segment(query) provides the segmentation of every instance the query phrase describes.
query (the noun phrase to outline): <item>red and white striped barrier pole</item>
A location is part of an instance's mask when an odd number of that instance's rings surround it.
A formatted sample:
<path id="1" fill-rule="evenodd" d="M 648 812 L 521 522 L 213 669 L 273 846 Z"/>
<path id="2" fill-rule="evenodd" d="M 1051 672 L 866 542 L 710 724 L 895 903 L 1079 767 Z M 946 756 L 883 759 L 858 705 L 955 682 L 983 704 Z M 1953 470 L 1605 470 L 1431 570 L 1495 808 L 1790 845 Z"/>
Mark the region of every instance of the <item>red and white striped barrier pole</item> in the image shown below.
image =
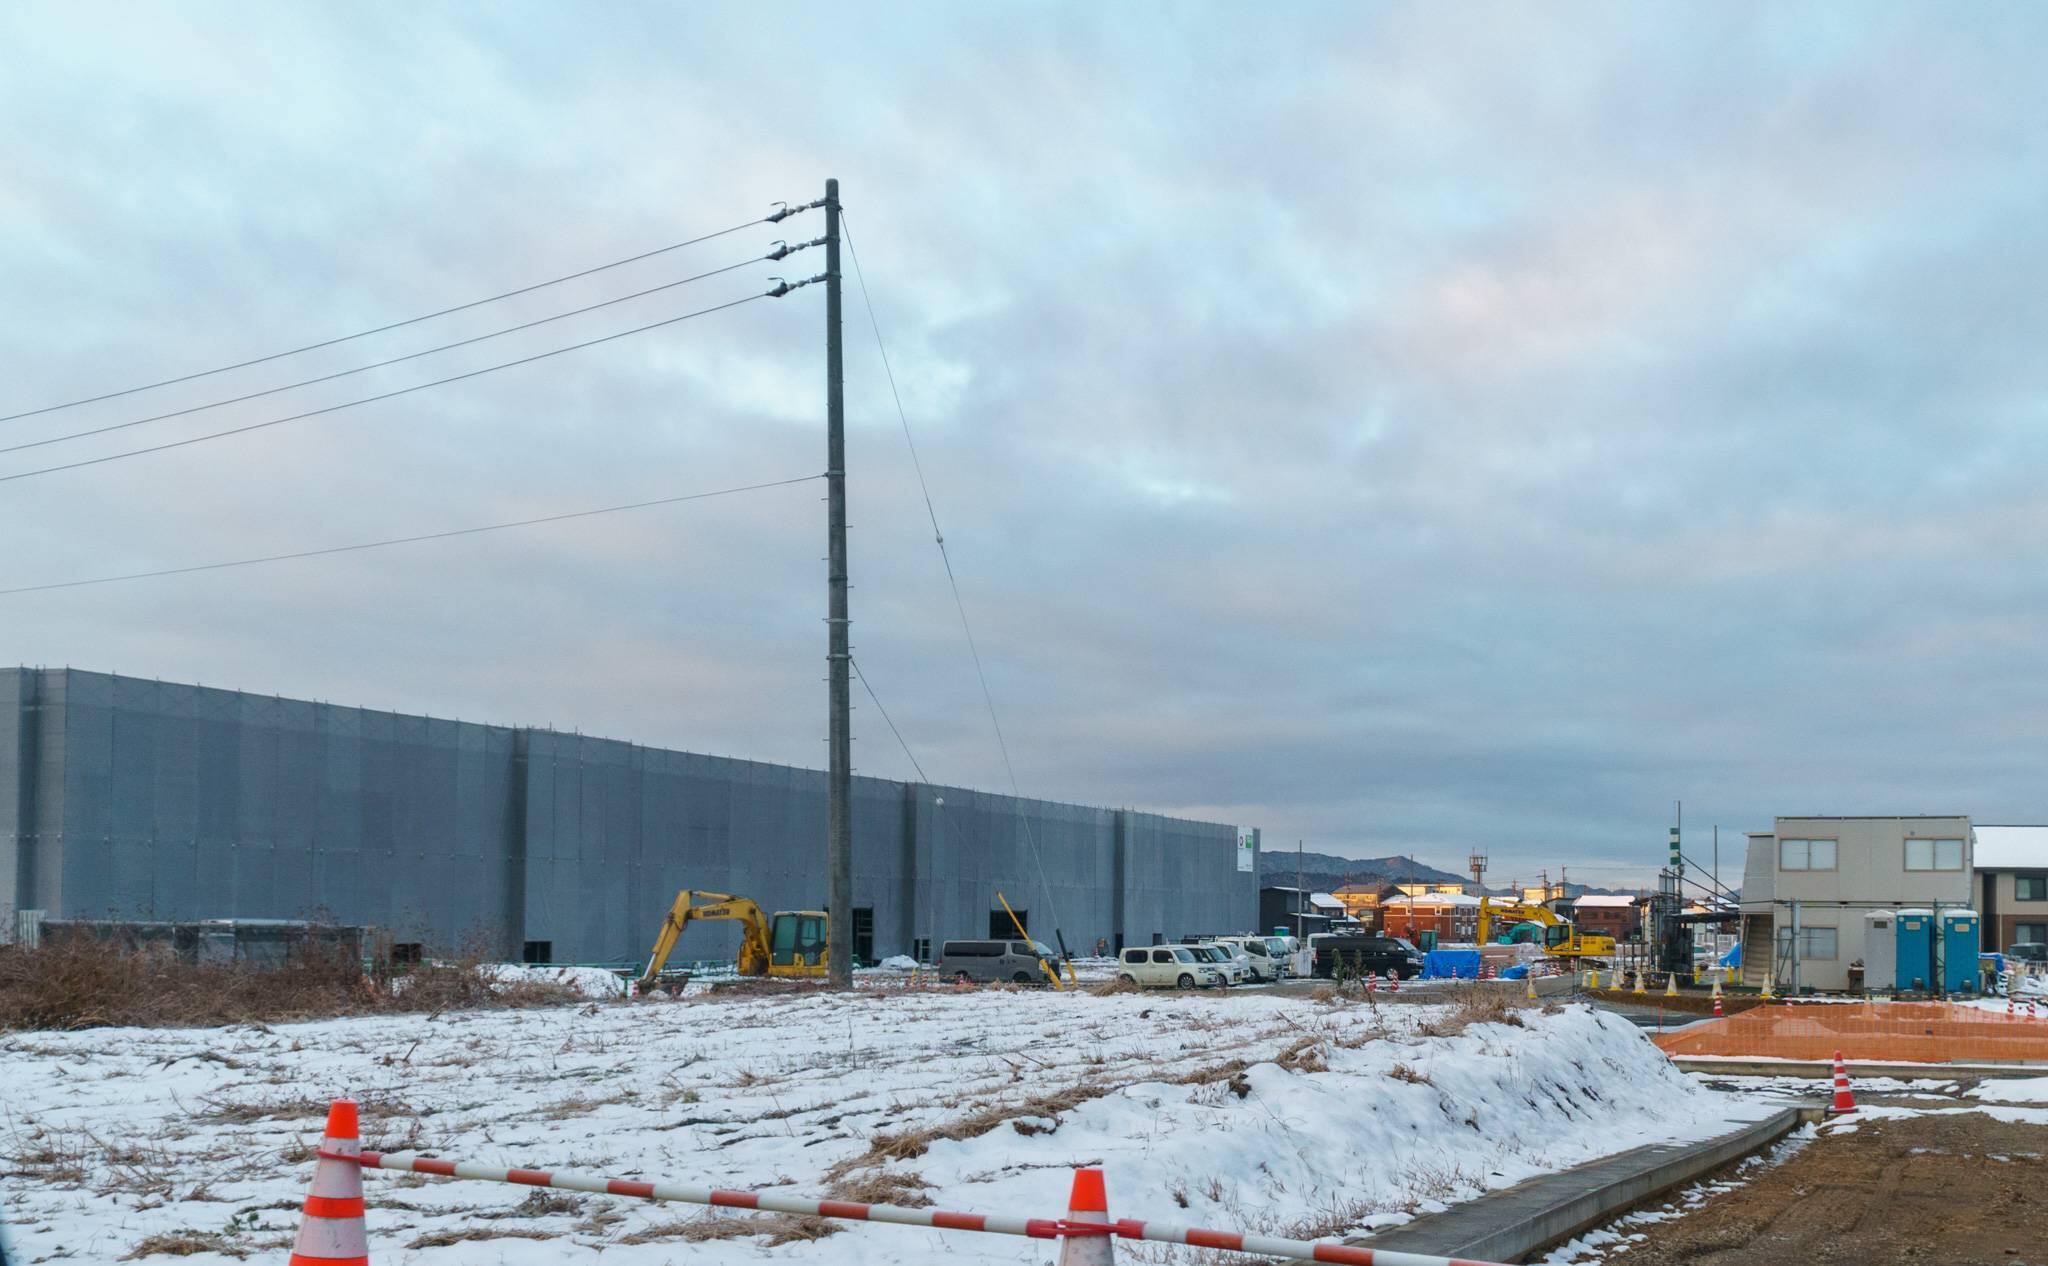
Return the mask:
<path id="1" fill-rule="evenodd" d="M 1185 1245 L 1263 1256 L 1359 1266 L 1499 1266 L 1492 1263 L 1354 1246 L 1335 1242 L 1295 1240 L 1152 1223 L 1137 1220 L 1047 1219 L 812 1199 L 772 1192 L 740 1191 L 543 1171 L 501 1168 L 447 1160 L 370 1152 L 353 1155 L 323 1150 L 316 1154 L 323 1160 L 347 1160 L 369 1168 L 729 1208 L 886 1223 L 925 1228 L 1011 1235 L 1043 1240 L 1110 1237 Z"/>

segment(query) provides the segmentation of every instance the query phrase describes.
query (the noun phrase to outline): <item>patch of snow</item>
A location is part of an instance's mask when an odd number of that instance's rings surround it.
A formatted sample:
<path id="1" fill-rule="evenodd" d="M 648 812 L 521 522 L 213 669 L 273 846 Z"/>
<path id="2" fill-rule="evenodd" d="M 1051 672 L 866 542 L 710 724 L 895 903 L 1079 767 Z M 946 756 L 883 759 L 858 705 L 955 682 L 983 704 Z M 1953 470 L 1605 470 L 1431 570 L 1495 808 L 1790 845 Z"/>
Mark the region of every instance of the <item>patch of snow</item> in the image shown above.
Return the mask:
<path id="1" fill-rule="evenodd" d="M 1060 1215 L 1074 1166 L 1101 1164 L 1116 1216 L 1302 1236 L 1354 1233 L 1653 1140 L 1703 1138 L 1777 1110 L 1775 1097 L 1716 1094 L 1679 1072 L 1629 1023 L 1583 1006 L 1518 1012 L 1523 1024 L 1447 1025 L 1453 1009 L 1435 1005 L 1331 1005 L 1259 991 L 1190 996 L 999 990 L 701 996 L 536 1010 L 366 1017 L 294 1025 L 13 1034 L 0 1044 L 0 1152 L 15 1171 L 5 1215 L 25 1259 L 117 1260 L 148 1235 L 188 1228 L 226 1235 L 228 1248 L 274 1258 L 290 1245 L 327 1097 L 361 1098 L 366 1146 L 515 1166 L 824 1195 L 834 1168 L 909 1183 L 942 1209 Z M 707 1211 L 617 1198 L 571 1200 L 576 1212 L 517 1213 L 530 1188 L 367 1174 L 372 1258 L 401 1266 L 617 1264 L 749 1259 L 876 1266 L 1044 1262 L 1050 1247 L 1002 1237 L 852 1224 L 823 1240 L 768 1246 L 759 1236 L 689 1245 L 661 1230 Z M 543 1235 L 434 1245 L 436 1234 L 509 1230 Z M 1202 1251 L 1162 1247 L 1144 1260 L 1163 1266 L 1209 1261 Z M 227 1266 L 234 1258 L 215 1251 L 186 1258 L 194 1266 Z"/>

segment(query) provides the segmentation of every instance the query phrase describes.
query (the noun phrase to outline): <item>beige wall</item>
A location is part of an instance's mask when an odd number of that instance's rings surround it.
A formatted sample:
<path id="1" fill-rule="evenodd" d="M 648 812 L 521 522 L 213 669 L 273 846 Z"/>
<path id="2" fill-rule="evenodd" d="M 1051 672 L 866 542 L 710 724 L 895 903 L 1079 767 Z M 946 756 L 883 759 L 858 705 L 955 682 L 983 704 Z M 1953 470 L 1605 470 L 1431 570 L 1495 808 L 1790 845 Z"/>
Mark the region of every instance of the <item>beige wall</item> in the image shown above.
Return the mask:
<path id="1" fill-rule="evenodd" d="M 1971 826 L 1968 817 L 1945 818 L 1777 818 L 1773 837 L 1752 837 L 1751 848 L 1768 848 L 1772 895 L 1777 901 L 1897 903 L 1908 905 L 1966 905 L 1972 903 Z M 1836 954 L 1832 960 L 1801 955 L 1799 984 L 1825 990 L 1847 989 L 1849 965 L 1863 958 L 1865 909 L 1818 905 L 1800 909 L 1799 922 L 1803 928 L 1836 928 Z M 1908 838 L 1963 839 L 1963 868 L 1958 871 L 1907 871 L 1904 863 Z M 1830 871 L 1780 869 L 1778 842 L 1789 839 L 1826 839 L 1836 841 L 1836 867 Z M 1772 907 L 1772 918 L 1779 929 L 1791 926 L 1791 910 L 1782 904 Z"/>

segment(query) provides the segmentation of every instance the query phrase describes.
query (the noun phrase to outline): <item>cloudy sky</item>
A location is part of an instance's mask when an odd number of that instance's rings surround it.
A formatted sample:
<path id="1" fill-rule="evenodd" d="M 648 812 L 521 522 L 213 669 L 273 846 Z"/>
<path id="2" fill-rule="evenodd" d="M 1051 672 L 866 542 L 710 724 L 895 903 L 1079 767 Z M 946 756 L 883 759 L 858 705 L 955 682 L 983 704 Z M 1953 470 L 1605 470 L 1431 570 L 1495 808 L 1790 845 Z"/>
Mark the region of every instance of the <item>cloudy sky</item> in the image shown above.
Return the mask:
<path id="1" fill-rule="evenodd" d="M 1678 798 L 1693 847 L 1791 813 L 1969 812 L 1982 821 L 2048 820 L 2048 529 L 2046 80 L 2037 61 L 2048 23 L 2026 6 L 1033 5 L 129 6 L 29 3 L 0 13 L 0 414 L 123 389 L 399 320 L 747 221 L 837 177 L 1025 793 L 1262 825 L 1267 841 L 1364 856 L 1407 850 L 1453 868 L 1479 846 L 1503 879 L 1566 862 L 1588 879 L 1622 883 L 1654 869 Z M 290 564 L 0 598 L 0 660 L 91 668 L 816 765 L 824 763 L 823 485 L 811 483 L 626 515 Z M 815 474 L 823 469 L 822 293 L 816 287 L 502 372 L 222 440 L 0 483 L 8 587 L 352 543 Z M 1002 789 L 1006 782 L 858 292 L 847 307 L 855 653 L 933 779 Z M 732 264 L 822 229 L 812 214 L 406 329 L 168 388 L 0 424 L 7 447 L 298 382 Z M 0 454 L 0 476 L 267 420 L 478 368 L 742 297 L 822 266 L 815 251 L 405 364 L 100 436 Z M 909 764 L 863 697 L 855 757 L 862 772 L 909 777 Z"/>

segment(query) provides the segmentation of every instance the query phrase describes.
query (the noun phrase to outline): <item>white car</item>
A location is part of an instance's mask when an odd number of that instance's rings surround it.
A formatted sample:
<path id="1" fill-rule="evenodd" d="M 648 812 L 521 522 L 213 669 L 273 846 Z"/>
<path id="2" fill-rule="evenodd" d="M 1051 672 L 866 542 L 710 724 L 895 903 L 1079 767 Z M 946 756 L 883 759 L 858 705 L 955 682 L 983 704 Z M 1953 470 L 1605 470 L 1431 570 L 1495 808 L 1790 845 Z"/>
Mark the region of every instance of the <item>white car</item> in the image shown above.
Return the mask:
<path id="1" fill-rule="evenodd" d="M 1216 937 L 1214 944 L 1232 954 L 1242 969 L 1245 978 L 1255 983 L 1268 983 L 1278 980 L 1281 974 L 1281 966 L 1272 959 L 1264 938 L 1252 936 Z"/>
<path id="2" fill-rule="evenodd" d="M 1250 979 L 1251 974 L 1248 956 L 1234 946 L 1217 942 L 1183 942 L 1183 947 L 1193 950 L 1198 957 L 1213 963 L 1221 974 L 1225 985 L 1239 985 Z"/>
<path id="3" fill-rule="evenodd" d="M 1187 946 L 1153 946 L 1124 949 L 1118 960 L 1118 979 L 1143 987 L 1165 987 L 1187 989 L 1218 986 L 1225 982 L 1220 967 L 1202 960 Z"/>

